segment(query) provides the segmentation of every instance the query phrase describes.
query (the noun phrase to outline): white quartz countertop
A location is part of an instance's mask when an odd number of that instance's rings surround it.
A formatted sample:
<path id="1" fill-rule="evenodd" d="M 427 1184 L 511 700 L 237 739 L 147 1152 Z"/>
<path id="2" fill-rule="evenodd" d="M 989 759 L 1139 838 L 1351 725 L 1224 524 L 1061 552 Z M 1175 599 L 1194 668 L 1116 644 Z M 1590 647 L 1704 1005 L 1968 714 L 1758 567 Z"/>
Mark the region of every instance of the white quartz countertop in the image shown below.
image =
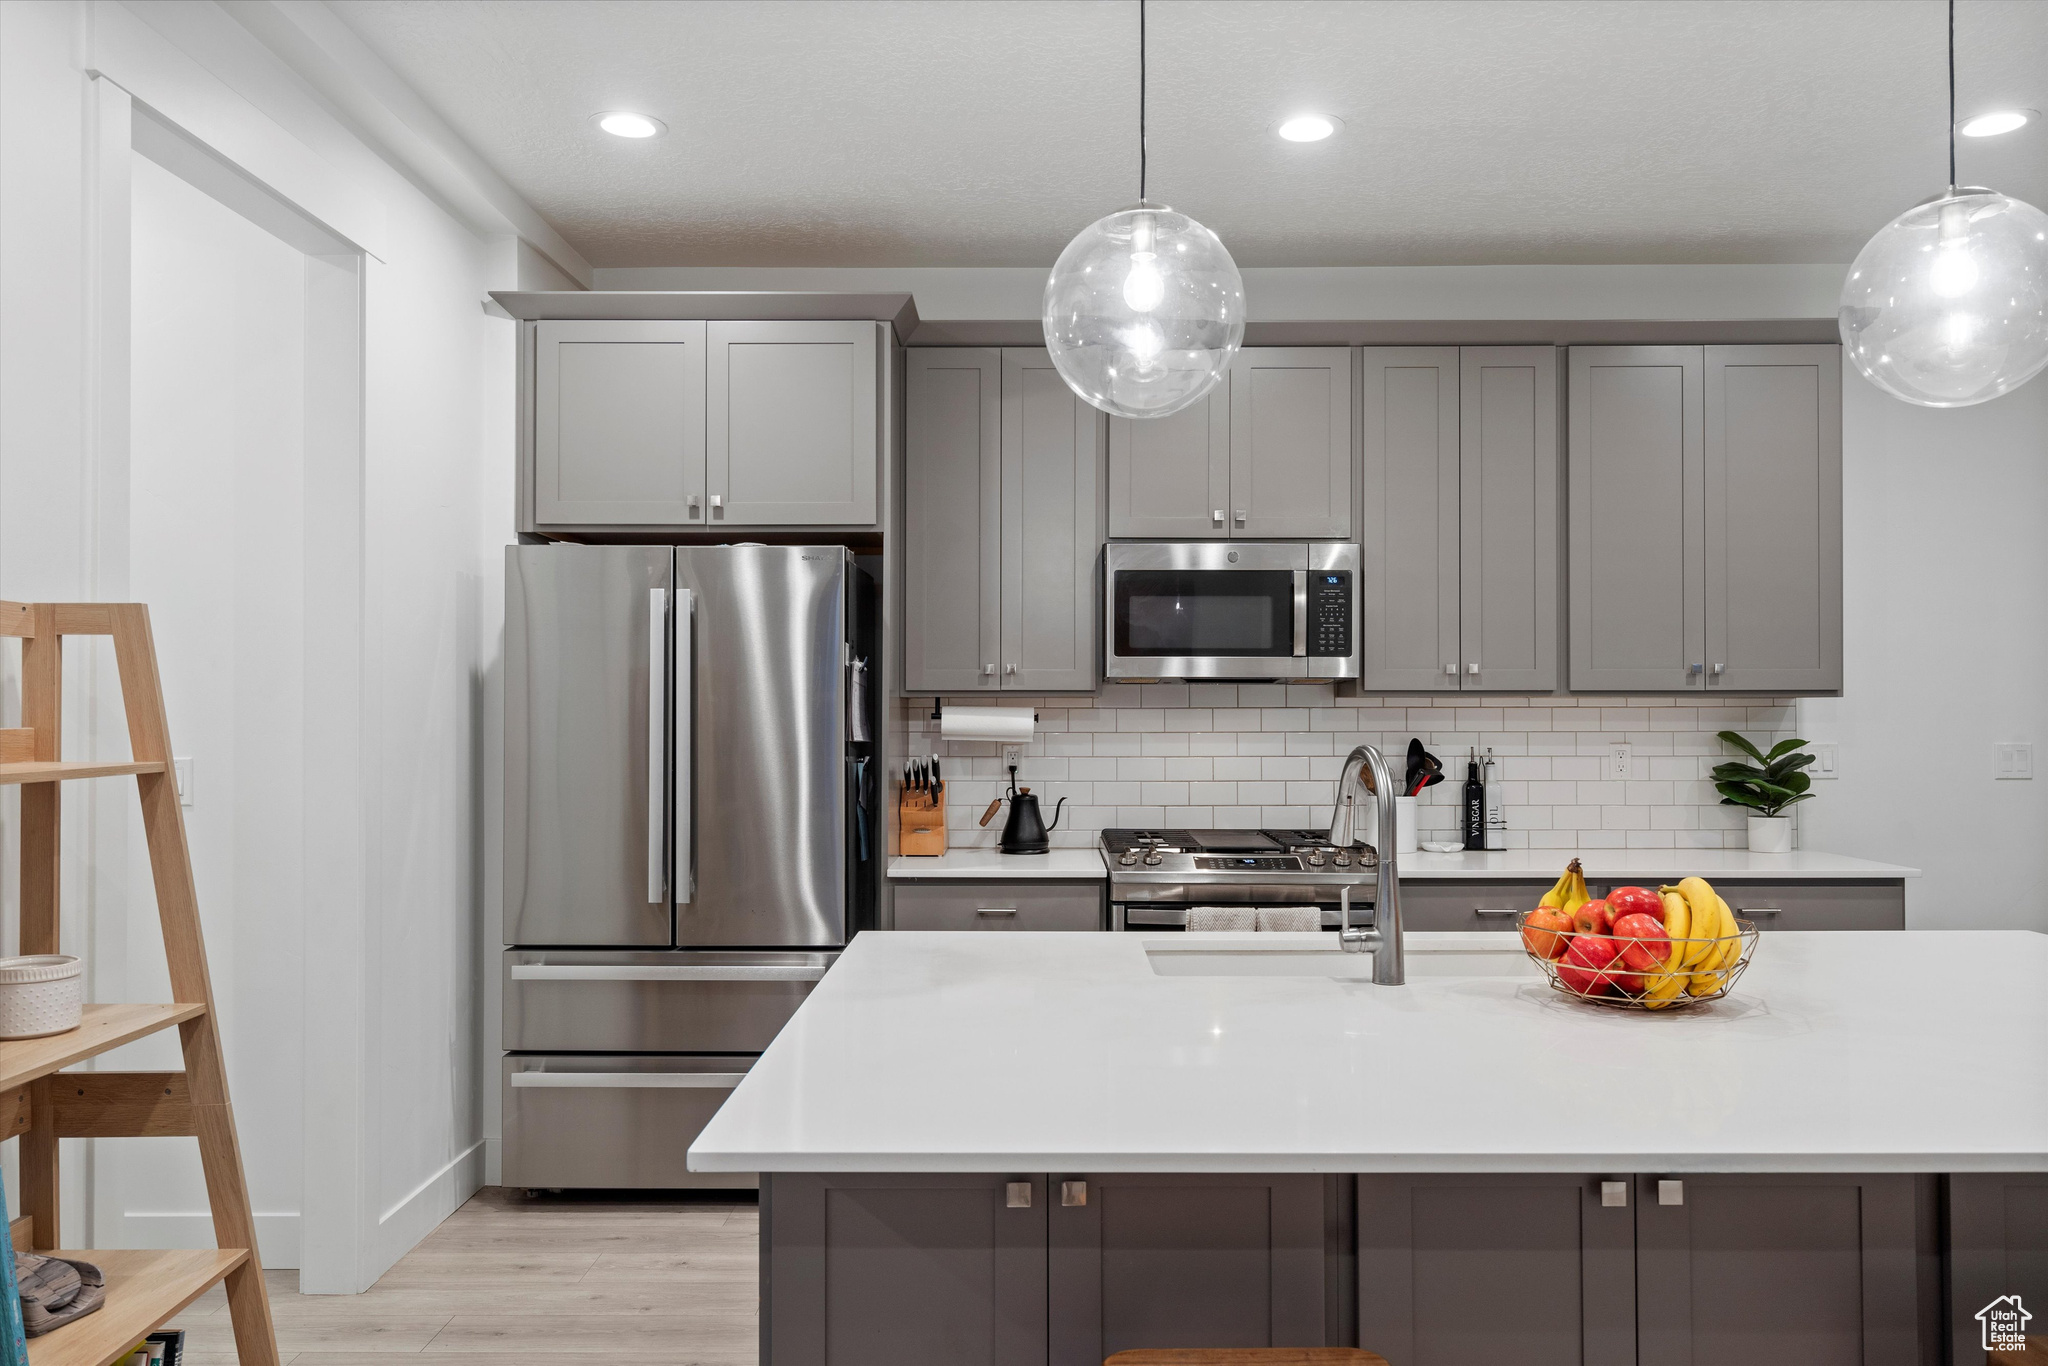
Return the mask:
<path id="1" fill-rule="evenodd" d="M 1107 868 L 1098 848 L 1055 849 L 1043 855 L 1005 855 L 990 849 L 959 849 L 937 856 L 898 856 L 889 860 L 888 875 L 891 879 L 995 879 L 1018 878 L 1055 879 L 1101 879 L 1107 877 Z"/>
<path id="2" fill-rule="evenodd" d="M 1554 880 L 1573 857 L 1579 858 L 1588 878 L 1596 882 L 1630 878 L 1673 880 L 1683 876 L 1785 880 L 1856 879 L 1893 880 L 1919 876 L 1919 869 L 1815 851 L 1767 854 L 1736 850 L 1519 850 L 1484 853 L 1435 854 L 1423 852 L 1398 856 L 1398 873 L 1403 880 Z M 959 849 L 934 857 L 901 856 L 890 859 L 887 874 L 893 879 L 1105 878 L 1110 870 L 1098 849 L 1056 849 L 1045 855 L 1002 855 L 990 849 Z"/>
<path id="3" fill-rule="evenodd" d="M 1574 856 L 1580 860 L 1587 878 L 1599 882 L 1631 877 L 1673 879 L 1683 876 L 1785 880 L 1818 879 L 1900 879 L 1919 876 L 1919 869 L 1803 849 L 1781 854 L 1754 853 L 1744 850 L 1521 850 L 1443 854 L 1421 852 L 1397 856 L 1397 871 L 1401 879 L 1539 879 L 1552 882 Z"/>
<path id="4" fill-rule="evenodd" d="M 1570 1002 L 1509 962 L 1512 935 L 1409 935 L 1409 984 L 1390 988 L 1324 976 L 1161 975 L 1147 949 L 1336 955 L 1324 936 L 877 932 L 860 934 L 690 1149 L 695 1170 L 969 1172 L 2045 1171 L 2048 1155 L 2048 935 L 2020 932 L 1767 932 L 1728 999 L 1655 1015 Z"/>

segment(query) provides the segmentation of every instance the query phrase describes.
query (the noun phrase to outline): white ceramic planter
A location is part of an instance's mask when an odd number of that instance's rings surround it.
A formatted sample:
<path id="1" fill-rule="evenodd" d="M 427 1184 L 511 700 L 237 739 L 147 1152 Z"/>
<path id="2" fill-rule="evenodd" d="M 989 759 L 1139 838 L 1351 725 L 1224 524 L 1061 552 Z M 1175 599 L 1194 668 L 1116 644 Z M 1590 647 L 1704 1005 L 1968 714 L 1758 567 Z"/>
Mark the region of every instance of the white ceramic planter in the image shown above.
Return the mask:
<path id="1" fill-rule="evenodd" d="M 59 1033 L 78 1027 L 82 1016 L 82 960 L 66 955 L 37 955 L 0 959 L 0 1039 L 23 1039 Z"/>
<path id="2" fill-rule="evenodd" d="M 1791 850 L 1791 818 L 1787 816 L 1751 816 L 1747 817 L 1748 847 L 1751 852 L 1764 853 L 1785 853 Z"/>

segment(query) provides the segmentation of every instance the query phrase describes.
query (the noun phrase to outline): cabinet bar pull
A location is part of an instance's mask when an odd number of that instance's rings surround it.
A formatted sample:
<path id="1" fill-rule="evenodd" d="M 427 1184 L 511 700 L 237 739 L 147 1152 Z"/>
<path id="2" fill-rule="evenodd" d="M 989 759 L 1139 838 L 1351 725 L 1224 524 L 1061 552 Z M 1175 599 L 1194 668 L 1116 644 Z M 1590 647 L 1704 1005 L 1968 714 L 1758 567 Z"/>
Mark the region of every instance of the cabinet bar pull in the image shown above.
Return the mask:
<path id="1" fill-rule="evenodd" d="M 1063 1181 L 1061 1185 L 1061 1204 L 1066 1207 L 1086 1206 L 1087 1202 L 1087 1185 L 1085 1181 Z"/>
<path id="2" fill-rule="evenodd" d="M 1738 914 L 1749 916 L 1775 916 L 1783 914 L 1782 908 L 1752 908 L 1744 907 L 1738 909 Z"/>
<path id="3" fill-rule="evenodd" d="M 1473 913 L 1482 916 L 1512 916 L 1519 913 L 1515 908 L 1475 908 Z"/>
<path id="4" fill-rule="evenodd" d="M 1607 1181 L 1603 1180 L 1600 1184 L 1600 1199 L 1602 1207 L 1613 1208 L 1627 1208 L 1627 1181 Z"/>
<path id="5" fill-rule="evenodd" d="M 1027 1181 L 1014 1181 L 1006 1184 L 1006 1207 L 1016 1209 L 1030 1208 L 1032 1203 L 1031 1183 Z"/>
<path id="6" fill-rule="evenodd" d="M 1015 908 L 977 908 L 976 915 L 986 917 L 1015 917 L 1018 913 Z"/>

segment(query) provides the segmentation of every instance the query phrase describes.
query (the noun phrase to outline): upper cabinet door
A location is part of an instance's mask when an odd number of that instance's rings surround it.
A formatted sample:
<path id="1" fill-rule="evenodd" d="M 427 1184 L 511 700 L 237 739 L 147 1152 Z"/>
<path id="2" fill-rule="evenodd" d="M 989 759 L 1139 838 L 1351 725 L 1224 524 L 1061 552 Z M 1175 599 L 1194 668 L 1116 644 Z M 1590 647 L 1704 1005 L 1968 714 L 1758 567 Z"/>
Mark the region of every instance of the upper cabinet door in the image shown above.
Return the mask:
<path id="1" fill-rule="evenodd" d="M 706 324 L 700 321 L 545 321 L 535 324 L 534 379 L 534 517 L 537 524 L 704 525 Z"/>
<path id="2" fill-rule="evenodd" d="M 1361 491 L 1358 514 L 1360 551 L 1361 689 L 1372 691 L 1406 692 L 1459 689 L 1459 460 L 1459 352 L 1457 348 L 1365 348 L 1361 376 Z"/>
<path id="3" fill-rule="evenodd" d="M 1461 353 L 1460 410 L 1460 674 L 1464 688 L 1551 692 L 1557 687 L 1559 478 L 1558 469 L 1557 353 L 1551 346 L 1464 348 Z"/>
<path id="4" fill-rule="evenodd" d="M 1698 346 L 1571 347 L 1569 365 L 1570 685 L 1574 690 L 1665 692 L 1702 686 L 1705 670 L 1703 506 L 1703 354 Z"/>
<path id="5" fill-rule="evenodd" d="M 1351 349 L 1327 348 L 1254 348 L 1240 351 L 1230 365 L 1230 535 L 1249 539 L 1316 538 L 1342 539 L 1351 536 Z"/>
<path id="6" fill-rule="evenodd" d="M 879 435 L 877 424 L 877 323 L 849 321 L 715 322 L 708 324 L 706 448 L 710 525 L 874 525 L 876 516 Z"/>
<path id="7" fill-rule="evenodd" d="M 1002 688 L 1033 692 L 1094 689 L 1096 682 L 1096 562 L 1101 543 L 1099 500 L 1103 414 L 1081 400 L 1061 378 L 1044 349 L 1005 349 L 1002 353 L 1002 609 Z"/>
<path id="8" fill-rule="evenodd" d="M 1002 600 L 999 514 L 1002 503 L 999 423 L 1001 383 L 999 354 L 995 349 L 933 348 L 907 351 L 905 506 L 905 688 L 911 691 L 956 692 L 997 688 Z"/>
<path id="9" fill-rule="evenodd" d="M 1834 344 L 1705 347 L 1705 602 L 1707 686 L 1712 689 L 1800 692 L 1837 691 L 1842 682 L 1841 356 Z"/>
<path id="10" fill-rule="evenodd" d="M 1212 390 L 1208 397 L 1168 417 L 1145 419 L 1109 418 L 1109 536 L 1136 538 L 1198 539 L 1229 536 L 1231 396 L 1227 382 Z"/>

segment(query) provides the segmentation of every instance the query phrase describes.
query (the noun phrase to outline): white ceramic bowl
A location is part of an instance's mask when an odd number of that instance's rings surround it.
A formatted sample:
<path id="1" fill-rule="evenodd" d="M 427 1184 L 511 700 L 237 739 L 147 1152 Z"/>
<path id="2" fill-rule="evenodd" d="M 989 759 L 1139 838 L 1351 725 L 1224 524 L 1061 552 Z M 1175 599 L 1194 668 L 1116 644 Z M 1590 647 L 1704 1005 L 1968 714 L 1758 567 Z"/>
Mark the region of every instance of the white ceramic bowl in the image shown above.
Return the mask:
<path id="1" fill-rule="evenodd" d="M 82 1017 L 82 961 L 70 955 L 36 955 L 0 959 L 0 1039 L 24 1039 L 60 1033 L 78 1027 Z"/>

